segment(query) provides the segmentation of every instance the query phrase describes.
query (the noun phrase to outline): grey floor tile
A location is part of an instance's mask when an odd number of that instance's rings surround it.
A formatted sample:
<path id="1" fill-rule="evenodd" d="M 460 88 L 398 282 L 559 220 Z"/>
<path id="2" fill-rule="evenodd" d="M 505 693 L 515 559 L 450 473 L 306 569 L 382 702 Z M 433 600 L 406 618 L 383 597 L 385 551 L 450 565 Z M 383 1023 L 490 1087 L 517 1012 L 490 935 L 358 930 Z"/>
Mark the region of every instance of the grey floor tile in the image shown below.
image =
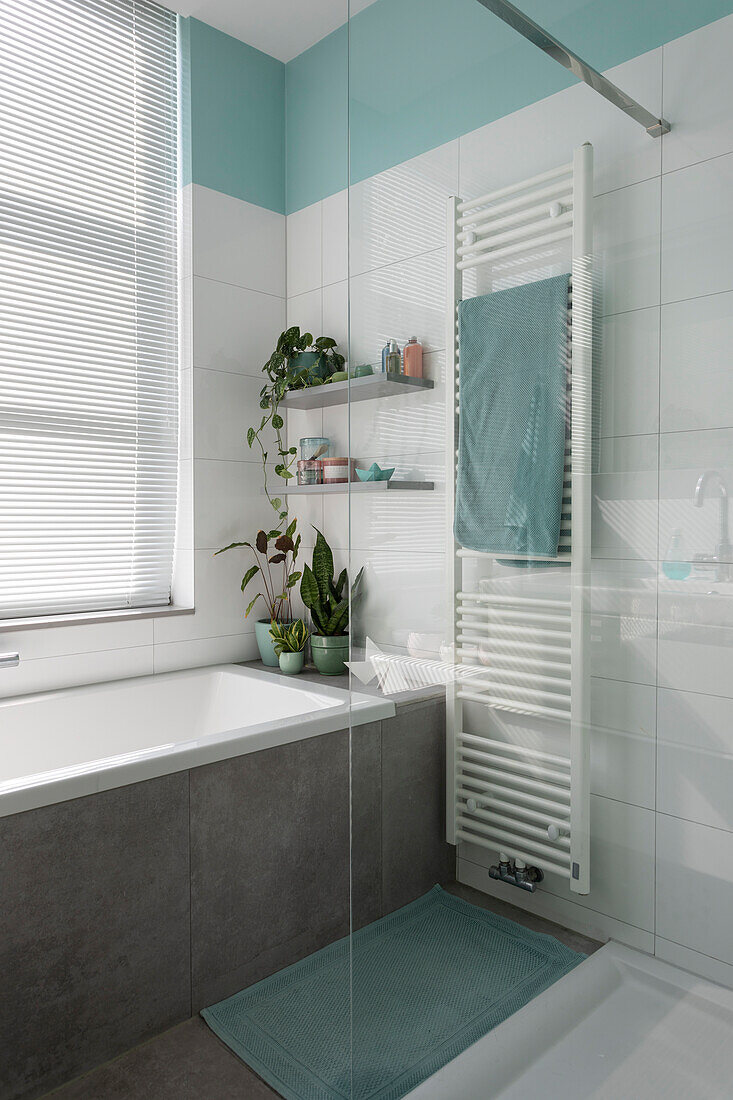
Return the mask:
<path id="1" fill-rule="evenodd" d="M 201 1019 L 193 1018 L 107 1064 L 49 1094 L 55 1100 L 271 1100 L 277 1094 L 236 1057 L 210 1030 Z"/>

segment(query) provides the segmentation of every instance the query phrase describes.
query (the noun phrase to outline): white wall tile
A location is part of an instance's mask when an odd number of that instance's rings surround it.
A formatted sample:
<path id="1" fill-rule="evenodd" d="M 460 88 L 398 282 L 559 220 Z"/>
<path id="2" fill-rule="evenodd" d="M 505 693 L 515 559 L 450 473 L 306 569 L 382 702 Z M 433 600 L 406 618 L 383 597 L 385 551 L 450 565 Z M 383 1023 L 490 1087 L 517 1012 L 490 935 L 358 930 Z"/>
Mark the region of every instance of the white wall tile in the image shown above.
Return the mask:
<path id="1" fill-rule="evenodd" d="M 639 561 L 619 559 L 606 559 L 594 558 L 591 564 L 590 585 L 586 597 L 586 607 L 595 614 L 616 615 L 637 619 L 657 620 L 657 594 L 658 582 L 656 561 Z"/>
<path id="2" fill-rule="evenodd" d="M 193 667 L 224 663 L 232 663 L 255 660 L 260 657 L 254 633 L 159 644 L 155 646 L 154 668 L 155 674 Z"/>
<path id="3" fill-rule="evenodd" d="M 153 618 L 111 622 L 101 622 L 23 630 L 2 630 L 2 651 L 16 651 L 20 653 L 22 662 L 51 657 L 87 654 L 96 650 L 107 651 L 129 648 L 138 648 L 153 644 Z"/>
<path id="4" fill-rule="evenodd" d="M 322 285 L 325 286 L 348 279 L 348 259 L 349 195 L 348 190 L 342 190 L 322 200 Z"/>
<path id="5" fill-rule="evenodd" d="M 211 549 L 194 551 L 195 584 L 195 611 L 193 615 L 172 616 L 155 620 L 154 641 L 156 646 L 162 643 L 242 634 L 254 631 L 254 622 L 263 604 L 260 600 L 247 621 L 244 616 L 247 605 L 258 590 L 258 577 L 253 580 L 243 594 L 240 589 L 242 577 L 252 562 L 251 553 L 245 547 L 216 556 Z"/>
<path id="6" fill-rule="evenodd" d="M 288 297 L 287 303 L 287 327 L 299 326 L 302 333 L 309 332 L 316 338 L 323 334 L 322 311 L 322 290 L 319 288 L 308 292 Z"/>
<path id="7" fill-rule="evenodd" d="M 534 176 L 572 159 L 574 149 L 587 140 L 594 145 L 594 178 L 596 195 L 640 181 L 660 173 L 660 143 L 650 141 L 644 130 L 583 84 L 578 84 L 463 136 L 460 140 L 460 189 L 462 198 L 473 198 L 502 186 Z M 609 70 L 608 76 L 651 110 L 661 111 L 661 50 L 655 50 Z"/>
<path id="8" fill-rule="evenodd" d="M 276 213 L 199 185 L 193 185 L 193 274 L 282 297 L 286 294 L 285 269 L 285 216 Z"/>
<path id="9" fill-rule="evenodd" d="M 655 758 L 656 692 L 653 686 L 618 682 L 595 677 L 591 682 L 591 788 L 593 793 L 654 810 L 655 798 Z"/>
<path id="10" fill-rule="evenodd" d="M 604 316 L 657 305 L 660 300 L 660 271 L 659 252 L 660 230 L 660 180 L 656 178 L 611 192 L 600 197 L 595 204 L 595 247 L 601 283 L 602 302 L 601 311 Z"/>
<path id="11" fill-rule="evenodd" d="M 656 879 L 657 913 L 656 932 L 661 937 L 731 964 L 733 959 L 733 834 L 657 813 L 657 874 Z"/>
<path id="12" fill-rule="evenodd" d="M 662 185 L 662 302 L 668 302 L 733 290 L 733 153 L 664 175 Z"/>
<path id="13" fill-rule="evenodd" d="M 733 664 L 733 628 L 696 624 L 659 621 L 658 658 L 658 682 L 660 687 L 667 687 L 687 691 L 729 697 L 733 697 L 733 680 L 730 675 Z"/>
<path id="14" fill-rule="evenodd" d="M 661 812 L 718 828 L 733 830 L 733 699 L 673 690 L 660 689 L 658 693 L 658 790 L 657 809 Z"/>
<path id="15" fill-rule="evenodd" d="M 593 676 L 640 684 L 655 684 L 657 675 L 657 647 L 656 624 L 653 620 L 638 619 L 633 616 L 611 615 L 591 615 L 589 631 L 590 665 Z"/>
<path id="16" fill-rule="evenodd" d="M 406 647 L 411 634 L 445 637 L 446 633 L 443 586 L 445 573 L 445 558 L 441 548 L 432 546 L 406 553 L 396 553 L 386 548 L 372 549 L 367 552 L 351 549 L 351 569 L 354 574 L 365 565 L 364 589 L 365 597 L 354 619 L 355 641 L 361 643 L 365 635 L 382 644 Z"/>
<path id="17" fill-rule="evenodd" d="M 261 380 L 250 376 L 210 370 L 194 369 L 194 457 L 204 459 L 220 459 L 246 461 L 252 456 L 246 440 L 246 433 L 259 406 L 259 392 L 261 388 Z"/>
<path id="18" fill-rule="evenodd" d="M 325 286 L 322 291 L 322 333 L 336 340 L 341 353 L 348 359 L 348 281 L 341 281 Z"/>
<path id="19" fill-rule="evenodd" d="M 662 139 L 663 171 L 669 171 L 733 151 L 733 113 L 730 108 L 733 97 L 733 70 L 730 61 L 733 51 L 733 16 L 728 15 L 664 46 L 664 115 L 672 124 L 672 131 Z"/>
<path id="20" fill-rule="evenodd" d="M 445 246 L 446 197 L 458 194 L 458 141 L 455 140 L 353 185 L 350 190 L 350 274 L 353 276 Z"/>
<path id="21" fill-rule="evenodd" d="M 592 477 L 592 552 L 594 556 L 609 558 L 613 557 L 653 559 L 657 557 L 658 483 L 658 446 L 656 434 L 602 439 L 600 444 L 599 469 Z"/>
<path id="22" fill-rule="evenodd" d="M 600 366 L 597 372 L 601 416 L 600 431 L 602 436 L 627 436 L 654 433 L 659 430 L 659 336 L 660 318 L 658 306 L 604 318 L 601 324 Z"/>
<path id="23" fill-rule="evenodd" d="M 663 433 L 660 438 L 659 527 L 660 556 L 665 557 L 674 530 L 680 530 L 684 544 L 684 556 L 691 561 L 695 554 L 715 555 L 721 540 L 721 488 L 714 478 L 710 481 L 704 491 L 702 507 L 695 507 L 694 494 L 699 477 L 706 471 L 718 471 L 729 493 L 733 487 L 733 428 Z M 721 555 L 725 561 L 733 561 L 733 551 Z"/>
<path id="24" fill-rule="evenodd" d="M 401 348 L 412 335 L 416 335 L 426 352 L 441 350 L 445 343 L 445 248 L 369 272 L 351 279 L 351 358 L 354 363 L 368 363 L 381 368 L 381 349 L 389 339 L 396 339 Z"/>
<path id="25" fill-rule="evenodd" d="M 17 668 L 4 669 L 0 682 L 0 697 L 6 698 L 11 696 L 78 686 L 82 685 L 151 674 L 153 670 L 153 645 L 145 645 L 115 650 L 95 650 L 39 659 L 23 660 Z"/>
<path id="26" fill-rule="evenodd" d="M 663 306 L 661 313 L 661 430 L 667 432 L 733 426 L 733 372 L 730 361 L 730 350 L 733 345 L 733 293 L 722 293 Z"/>
<path id="27" fill-rule="evenodd" d="M 196 276 L 194 283 L 193 366 L 261 377 L 261 369 L 273 351 L 278 337 L 285 326 L 285 299 Z"/>
<path id="28" fill-rule="evenodd" d="M 287 216 L 287 297 L 301 294 L 322 287 L 322 240 L 321 203 L 320 201 Z"/>
<path id="29" fill-rule="evenodd" d="M 249 462 L 237 462 L 199 459 L 195 461 L 195 549 L 217 549 L 234 541 L 250 540 L 260 527 L 268 529 L 272 526 L 273 513 L 267 498 L 262 494 L 263 470 L 253 451 Z M 269 474 L 274 485 L 274 474 L 270 467 Z"/>

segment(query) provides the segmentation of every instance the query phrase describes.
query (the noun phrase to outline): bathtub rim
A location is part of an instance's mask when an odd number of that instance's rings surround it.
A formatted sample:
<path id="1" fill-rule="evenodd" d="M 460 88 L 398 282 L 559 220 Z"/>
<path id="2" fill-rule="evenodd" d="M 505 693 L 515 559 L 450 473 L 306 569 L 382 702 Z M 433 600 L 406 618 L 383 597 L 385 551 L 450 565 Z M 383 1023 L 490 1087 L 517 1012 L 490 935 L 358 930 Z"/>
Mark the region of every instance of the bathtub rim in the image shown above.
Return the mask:
<path id="1" fill-rule="evenodd" d="M 245 679 L 267 680 L 281 690 L 312 690 L 335 699 L 333 708 L 236 728 L 207 736 L 206 740 L 192 739 L 149 750 L 147 755 L 123 762 L 125 753 L 88 762 L 87 770 L 69 772 L 65 769 L 37 773 L 14 780 L 0 781 L 0 818 L 60 803 L 234 758 L 393 717 L 397 710 L 391 700 L 325 684 L 283 682 L 281 677 L 242 665 L 224 663 L 75 686 L 0 699 L 0 717 L 4 709 L 73 694 L 98 692 L 111 687 L 128 687 L 141 682 L 161 682 L 219 672 L 233 673 Z"/>

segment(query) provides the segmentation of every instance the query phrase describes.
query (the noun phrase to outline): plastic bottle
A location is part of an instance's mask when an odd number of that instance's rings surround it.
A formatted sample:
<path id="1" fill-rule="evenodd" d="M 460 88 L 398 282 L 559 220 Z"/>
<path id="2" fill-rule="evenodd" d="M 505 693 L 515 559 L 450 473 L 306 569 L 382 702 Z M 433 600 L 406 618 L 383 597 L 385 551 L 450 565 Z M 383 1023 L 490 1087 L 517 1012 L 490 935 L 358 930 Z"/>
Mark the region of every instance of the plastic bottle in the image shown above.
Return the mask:
<path id="1" fill-rule="evenodd" d="M 390 339 L 388 347 L 389 349 L 385 361 L 385 369 L 387 374 L 400 374 L 402 364 L 400 350 L 396 341 Z"/>
<path id="2" fill-rule="evenodd" d="M 403 373 L 407 376 L 411 377 L 422 378 L 423 374 L 423 346 L 419 343 L 414 335 L 403 348 Z"/>
<path id="3" fill-rule="evenodd" d="M 691 563 L 685 560 L 685 555 L 681 531 L 679 528 L 673 530 L 669 545 L 662 566 L 664 574 L 671 580 L 685 580 L 691 572 Z"/>

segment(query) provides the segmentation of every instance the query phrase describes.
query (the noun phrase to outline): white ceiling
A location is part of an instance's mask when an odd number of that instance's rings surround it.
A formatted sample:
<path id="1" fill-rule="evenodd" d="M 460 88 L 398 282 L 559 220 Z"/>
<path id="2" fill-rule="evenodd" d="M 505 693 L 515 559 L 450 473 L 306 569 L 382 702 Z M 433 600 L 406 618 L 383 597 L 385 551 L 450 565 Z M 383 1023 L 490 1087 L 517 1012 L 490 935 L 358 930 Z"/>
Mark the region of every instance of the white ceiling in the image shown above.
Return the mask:
<path id="1" fill-rule="evenodd" d="M 370 5 L 375 0 L 329 0 L 160 0 L 165 6 L 187 16 L 192 16 L 247 43 L 281 61 L 287 62 L 345 23 L 348 17 Z"/>

